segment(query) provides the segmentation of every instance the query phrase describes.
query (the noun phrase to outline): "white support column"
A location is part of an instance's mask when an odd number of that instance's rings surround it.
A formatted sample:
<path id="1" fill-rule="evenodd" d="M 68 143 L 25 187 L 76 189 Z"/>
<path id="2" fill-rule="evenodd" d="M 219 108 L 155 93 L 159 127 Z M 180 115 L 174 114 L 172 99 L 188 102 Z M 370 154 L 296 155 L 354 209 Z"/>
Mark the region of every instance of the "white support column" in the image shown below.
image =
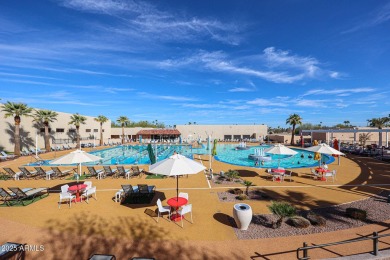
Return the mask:
<path id="1" fill-rule="evenodd" d="M 388 142 L 389 144 L 388 137 L 388 132 L 386 132 L 386 144 L 385 145 L 387 149 L 388 147 Z"/>

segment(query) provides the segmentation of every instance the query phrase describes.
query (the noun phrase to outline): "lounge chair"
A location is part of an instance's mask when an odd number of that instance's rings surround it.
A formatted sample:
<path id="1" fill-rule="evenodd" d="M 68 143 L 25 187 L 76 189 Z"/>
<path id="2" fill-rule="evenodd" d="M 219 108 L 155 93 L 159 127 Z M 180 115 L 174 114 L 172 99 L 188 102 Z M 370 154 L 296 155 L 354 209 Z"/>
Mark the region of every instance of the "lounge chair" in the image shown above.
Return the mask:
<path id="1" fill-rule="evenodd" d="M 44 177 L 48 180 L 52 179 L 51 178 L 51 175 L 55 172 L 52 170 L 46 171 L 41 168 L 43 167 L 34 167 L 37 171 L 37 172 L 40 177 Z"/>
<path id="2" fill-rule="evenodd" d="M 35 199 L 35 198 L 37 195 L 42 196 L 45 194 L 49 195 L 48 190 L 48 188 L 37 188 L 26 191 L 26 192 L 21 189 L 17 187 L 9 187 L 8 189 L 12 191 L 14 194 L 14 200 L 16 200 L 16 202 L 21 202 L 23 206 L 25 205 L 24 202 L 25 199 Z"/>
<path id="3" fill-rule="evenodd" d="M 141 176 L 143 172 L 143 170 L 140 170 L 138 166 L 131 166 L 131 169 L 133 173 L 132 173 L 131 177 L 141 177 Z"/>
<path id="4" fill-rule="evenodd" d="M 17 172 L 17 173 L 10 168 L 3 168 L 6 172 L 8 174 L 14 178 L 15 180 L 19 180 L 21 176 L 22 178 L 24 174 L 22 173 L 24 172 Z"/>
<path id="5" fill-rule="evenodd" d="M 3 188 L 0 188 L 0 197 L 3 202 L 2 204 L 6 204 L 7 206 L 11 206 L 11 201 L 15 201 L 17 199 L 16 195 L 12 192 L 9 192 Z M 23 188 L 22 191 L 26 192 L 33 189 L 34 188 Z"/>
<path id="6" fill-rule="evenodd" d="M 37 171 L 33 171 L 31 172 L 25 167 L 18 167 L 21 171 L 28 179 L 32 178 L 36 178 L 38 176 Z"/>
<path id="7" fill-rule="evenodd" d="M 98 179 L 102 179 L 104 176 L 104 170 L 102 169 L 97 170 L 92 166 L 88 166 L 87 168 L 90 175 L 90 177 L 96 177 Z"/>
<path id="8" fill-rule="evenodd" d="M 23 148 L 23 149 L 21 153 L 23 156 L 27 156 L 32 154 L 27 148 Z"/>
<path id="9" fill-rule="evenodd" d="M 155 186 L 153 185 L 149 186 L 145 184 L 138 184 L 138 189 L 139 195 L 141 199 L 144 198 L 148 199 L 149 201 L 154 198 L 155 192 Z"/>
<path id="10" fill-rule="evenodd" d="M 283 176 L 283 179 L 288 178 L 289 178 L 290 182 L 292 181 L 292 171 L 286 171 Z"/>
<path id="11" fill-rule="evenodd" d="M 138 201 L 139 197 L 138 186 L 136 190 L 132 185 L 121 185 L 123 190 L 123 202 L 125 202 L 129 199 L 130 200 Z"/>
<path id="12" fill-rule="evenodd" d="M 6 158 L 7 159 L 15 159 L 16 156 L 14 155 L 10 155 L 6 153 L 3 151 L 0 152 L 0 153 L 2 157 Z"/>
<path id="13" fill-rule="evenodd" d="M 104 172 L 106 177 L 107 176 L 112 176 L 113 178 L 116 177 L 117 169 L 112 170 L 110 166 L 103 166 Z"/>
<path id="14" fill-rule="evenodd" d="M 60 178 L 64 178 L 69 175 L 71 171 L 74 171 L 72 170 L 68 170 L 62 171 L 57 167 L 51 167 L 51 169 L 52 169 L 54 173 L 53 172 L 52 177 Z"/>
<path id="15" fill-rule="evenodd" d="M 126 169 L 122 166 L 117 166 L 118 177 L 121 176 L 122 176 L 128 179 L 131 177 L 130 174 L 131 173 L 130 169 Z"/>

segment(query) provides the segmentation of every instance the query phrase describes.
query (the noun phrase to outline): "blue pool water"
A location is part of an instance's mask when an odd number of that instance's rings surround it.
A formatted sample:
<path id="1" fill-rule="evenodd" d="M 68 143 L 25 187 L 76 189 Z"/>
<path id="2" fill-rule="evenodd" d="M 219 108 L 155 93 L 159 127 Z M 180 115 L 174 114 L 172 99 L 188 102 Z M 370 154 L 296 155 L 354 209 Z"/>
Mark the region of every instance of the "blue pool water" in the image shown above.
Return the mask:
<path id="1" fill-rule="evenodd" d="M 217 144 L 217 155 L 214 159 L 230 164 L 244 166 L 266 168 L 275 168 L 279 166 L 286 168 L 293 168 L 314 167 L 319 165 L 318 161 L 314 160 L 314 154 L 305 150 L 295 149 L 298 153 L 297 155 L 293 156 L 275 155 L 271 155 L 272 159 L 271 161 L 265 161 L 257 166 L 255 166 L 255 161 L 248 158 L 249 155 L 255 153 L 255 149 L 260 148 L 267 148 L 270 146 L 252 146 L 245 150 L 236 150 L 237 145 L 231 144 Z M 145 145 L 126 145 L 90 152 L 90 153 L 102 158 L 101 161 L 82 164 L 85 165 L 94 165 L 98 164 L 103 165 L 134 164 L 150 164 L 149 156 Z M 209 151 L 204 144 L 201 148 L 194 148 L 188 145 L 158 145 L 153 147 L 159 161 L 165 159 L 172 155 L 175 151 L 192 159 L 194 154 L 209 154 Z M 324 161 L 328 164 L 334 161 L 333 156 L 322 155 L 322 161 Z M 29 164 L 30 166 L 39 165 L 49 165 L 49 161 L 43 161 L 45 162 Z M 310 154 L 313 158 L 309 158 Z M 303 153 L 303 158 L 301 157 Z"/>
<path id="2" fill-rule="evenodd" d="M 248 150 L 239 150 L 235 149 L 238 145 L 226 144 L 221 144 L 217 146 L 217 155 L 215 158 L 219 161 L 235 165 L 254 167 L 267 168 L 277 168 L 279 163 L 280 167 L 289 168 L 295 168 L 312 167 L 319 166 L 319 161 L 314 160 L 314 153 L 307 151 L 299 149 L 291 148 L 299 153 L 293 156 L 277 155 L 271 155 L 272 159 L 271 161 L 264 161 L 262 165 L 261 161 L 258 166 L 255 166 L 255 161 L 247 158 L 249 155 L 255 153 L 255 149 L 263 148 L 266 149 L 270 147 L 266 145 L 260 146 L 250 146 Z M 334 157 L 326 155 L 322 155 L 322 161 L 328 164 L 334 161 Z M 313 158 L 308 158 L 310 154 Z M 303 153 L 303 158 L 301 157 Z"/>

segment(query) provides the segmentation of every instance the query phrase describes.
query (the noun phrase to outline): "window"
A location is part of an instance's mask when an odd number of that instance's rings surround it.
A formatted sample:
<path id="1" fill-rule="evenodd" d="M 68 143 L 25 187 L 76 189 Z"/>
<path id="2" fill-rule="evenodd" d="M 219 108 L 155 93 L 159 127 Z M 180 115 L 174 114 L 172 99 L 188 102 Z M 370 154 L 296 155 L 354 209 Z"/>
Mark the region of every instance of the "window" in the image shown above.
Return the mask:
<path id="1" fill-rule="evenodd" d="M 45 132 L 45 128 L 40 128 L 40 132 L 43 133 Z M 48 132 L 50 133 L 51 132 L 51 128 L 48 128 Z"/>
<path id="2" fill-rule="evenodd" d="M 94 129 L 94 132 L 98 132 L 98 129 Z"/>
<path id="3" fill-rule="evenodd" d="M 120 138 L 119 135 L 111 135 L 112 140 L 113 139 L 117 139 Z"/>
<path id="4" fill-rule="evenodd" d="M 56 132 L 59 133 L 64 133 L 64 128 L 56 128 Z"/>
<path id="5" fill-rule="evenodd" d="M 232 135 L 224 135 L 224 139 L 227 140 L 231 140 L 232 139 Z"/>
<path id="6" fill-rule="evenodd" d="M 241 139 L 241 135 L 234 135 L 234 139 Z"/>
<path id="7" fill-rule="evenodd" d="M 69 129 L 69 133 L 75 133 L 76 131 L 76 129 Z"/>
<path id="8" fill-rule="evenodd" d="M 86 132 L 91 132 L 91 129 L 86 129 Z"/>

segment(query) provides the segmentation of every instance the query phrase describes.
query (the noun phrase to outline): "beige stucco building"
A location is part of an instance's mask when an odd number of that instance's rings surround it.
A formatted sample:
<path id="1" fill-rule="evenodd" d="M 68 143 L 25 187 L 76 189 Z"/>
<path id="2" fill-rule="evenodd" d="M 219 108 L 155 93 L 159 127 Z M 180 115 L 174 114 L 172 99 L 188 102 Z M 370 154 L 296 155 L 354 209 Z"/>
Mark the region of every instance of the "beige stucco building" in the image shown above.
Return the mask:
<path id="1" fill-rule="evenodd" d="M 267 135 L 267 125 L 177 125 L 176 128 L 180 133 L 182 141 L 200 140 L 206 140 L 209 134 L 212 139 L 227 140 L 235 140 L 254 139 L 259 140 Z M 138 140 L 139 136 L 138 133 L 142 130 L 149 129 L 149 130 L 154 128 L 146 128 L 137 127 L 133 128 L 124 128 L 125 140 Z M 111 128 L 111 141 L 116 142 L 121 141 L 122 135 L 122 128 Z M 143 141 L 148 142 L 150 139 L 143 137 Z"/>
<path id="2" fill-rule="evenodd" d="M 74 125 L 69 125 L 71 114 L 69 113 L 57 112 L 58 114 L 57 120 L 49 125 L 50 134 L 51 138 L 50 143 L 52 147 L 67 145 L 69 144 L 72 148 L 76 146 L 76 130 Z M 37 142 L 39 148 L 44 149 L 44 126 L 33 121 L 33 117 L 22 117 L 21 119 L 20 129 L 21 145 L 21 150 L 35 148 Z M 5 113 L 0 110 L 0 150 L 13 151 L 14 149 L 14 132 L 15 126 L 13 117 L 4 118 Z M 93 119 L 96 117 L 84 116 L 87 118 L 86 123 L 80 126 L 80 133 L 81 143 L 94 143 L 99 144 L 100 136 L 100 124 Z M 111 135 L 111 120 L 103 124 L 103 138 L 104 142 L 107 142 Z"/>

